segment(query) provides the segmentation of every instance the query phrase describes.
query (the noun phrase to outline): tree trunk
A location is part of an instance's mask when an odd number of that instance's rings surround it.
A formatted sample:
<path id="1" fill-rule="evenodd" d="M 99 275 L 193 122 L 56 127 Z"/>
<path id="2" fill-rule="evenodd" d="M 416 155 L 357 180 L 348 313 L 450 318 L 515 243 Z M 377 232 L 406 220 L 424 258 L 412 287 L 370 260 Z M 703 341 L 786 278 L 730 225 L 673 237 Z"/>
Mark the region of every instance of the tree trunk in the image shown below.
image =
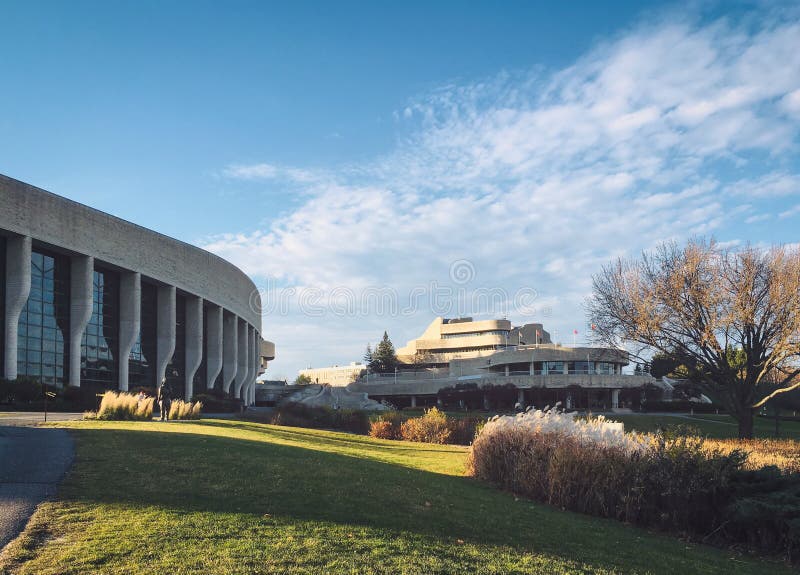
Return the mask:
<path id="1" fill-rule="evenodd" d="M 753 439 L 754 417 L 754 411 L 749 409 L 741 411 L 738 415 L 738 433 L 739 439 Z"/>

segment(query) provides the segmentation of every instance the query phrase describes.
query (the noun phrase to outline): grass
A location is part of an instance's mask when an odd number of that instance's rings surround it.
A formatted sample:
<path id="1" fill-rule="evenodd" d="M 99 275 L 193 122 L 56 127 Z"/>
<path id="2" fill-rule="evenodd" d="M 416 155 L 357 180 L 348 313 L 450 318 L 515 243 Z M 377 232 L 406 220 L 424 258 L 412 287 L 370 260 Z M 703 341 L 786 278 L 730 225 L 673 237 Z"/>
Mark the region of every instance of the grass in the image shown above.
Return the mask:
<path id="1" fill-rule="evenodd" d="M 625 431 L 653 432 L 660 428 L 678 425 L 687 425 L 699 429 L 700 433 L 708 437 L 721 439 L 738 437 L 738 428 L 735 420 L 730 415 L 701 414 L 691 415 L 674 415 L 624 414 L 609 414 L 607 418 L 625 423 Z M 775 425 L 774 420 L 756 416 L 754 423 L 754 430 L 756 438 L 775 438 Z M 780 438 L 800 440 L 800 422 L 794 421 L 780 421 Z"/>
<path id="2" fill-rule="evenodd" d="M 112 575 L 154 573 L 255 574 L 368 574 L 645 573 L 772 574 L 791 573 L 783 564 L 749 558 L 629 527 L 613 521 L 587 517 L 520 499 L 464 476 L 465 448 L 389 441 L 341 433 L 223 420 L 178 423 L 86 421 L 67 424 L 76 440 L 76 460 L 55 501 L 41 505 L 24 536 L 8 546 L 0 561 L 0 573 L 50 575 L 97 573 Z"/>

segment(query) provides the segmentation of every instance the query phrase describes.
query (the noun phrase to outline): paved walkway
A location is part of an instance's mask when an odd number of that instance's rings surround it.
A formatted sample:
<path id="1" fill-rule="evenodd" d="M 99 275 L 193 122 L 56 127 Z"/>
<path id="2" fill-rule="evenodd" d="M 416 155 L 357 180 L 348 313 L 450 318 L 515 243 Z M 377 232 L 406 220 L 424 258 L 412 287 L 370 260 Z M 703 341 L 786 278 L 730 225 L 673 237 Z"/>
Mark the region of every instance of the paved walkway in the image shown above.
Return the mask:
<path id="1" fill-rule="evenodd" d="M 22 422 L 12 425 L 8 425 L 9 418 L 4 415 L 0 419 L 0 550 L 22 531 L 39 503 L 55 494 L 57 485 L 72 462 L 73 454 L 73 443 L 65 429 L 26 427 L 31 421 L 30 417 L 15 417 L 15 421 Z"/>
<path id="2" fill-rule="evenodd" d="M 44 416 L 43 412 L 23 412 L 5 411 L 0 413 L 0 426 L 9 426 L 34 425 L 44 422 Z M 47 421 L 50 422 L 79 420 L 82 418 L 82 413 L 70 413 L 52 412 L 47 414 Z"/>

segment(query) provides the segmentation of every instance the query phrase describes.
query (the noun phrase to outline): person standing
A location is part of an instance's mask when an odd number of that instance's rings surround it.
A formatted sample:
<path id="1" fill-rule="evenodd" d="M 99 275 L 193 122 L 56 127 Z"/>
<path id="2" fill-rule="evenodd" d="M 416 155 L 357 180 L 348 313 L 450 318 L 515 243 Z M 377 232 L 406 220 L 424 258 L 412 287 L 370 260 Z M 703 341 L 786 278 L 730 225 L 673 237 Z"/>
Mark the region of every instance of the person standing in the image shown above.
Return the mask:
<path id="1" fill-rule="evenodd" d="M 171 404 L 171 389 L 165 377 L 158 390 L 158 396 L 157 396 L 160 412 L 160 421 L 168 421 L 168 415 Z"/>

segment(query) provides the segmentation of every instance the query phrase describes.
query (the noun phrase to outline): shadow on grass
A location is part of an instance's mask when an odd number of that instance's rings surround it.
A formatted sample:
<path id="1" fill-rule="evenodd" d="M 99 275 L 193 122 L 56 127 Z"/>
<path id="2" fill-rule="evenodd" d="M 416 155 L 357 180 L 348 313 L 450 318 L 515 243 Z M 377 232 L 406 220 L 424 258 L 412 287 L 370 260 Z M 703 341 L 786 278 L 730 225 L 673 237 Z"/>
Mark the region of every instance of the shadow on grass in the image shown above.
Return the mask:
<path id="1" fill-rule="evenodd" d="M 200 424 L 228 429 L 233 427 L 262 434 L 282 436 L 288 439 L 303 441 L 311 441 L 329 444 L 343 443 L 373 449 L 406 451 L 413 450 L 418 453 L 451 453 L 465 450 L 465 446 L 414 443 L 390 440 L 377 440 L 364 435 L 360 435 L 337 430 L 310 429 L 272 425 L 247 421 L 237 421 L 231 425 L 220 422 L 201 420 Z M 337 435 L 329 435 L 333 432 Z"/>
<path id="2" fill-rule="evenodd" d="M 171 511 L 246 514 L 366 527 L 388 531 L 391 538 L 407 532 L 454 543 L 459 539 L 478 544 L 508 546 L 522 553 L 542 553 L 574 559 L 599 568 L 615 569 L 623 558 L 628 570 L 667 573 L 685 571 L 687 558 L 709 566 L 724 562 L 725 555 L 702 548 L 690 551 L 681 541 L 625 526 L 611 520 L 592 518 L 525 501 L 468 478 L 429 472 L 394 463 L 292 446 L 251 439 L 232 438 L 173 428 L 169 432 L 78 428 L 72 430 L 77 444 L 76 462 L 60 494 L 61 500 L 129 506 L 155 506 Z M 276 430 L 311 443 L 330 439 L 297 430 Z M 242 426 L 204 421 L 204 427 L 234 429 Z"/>

